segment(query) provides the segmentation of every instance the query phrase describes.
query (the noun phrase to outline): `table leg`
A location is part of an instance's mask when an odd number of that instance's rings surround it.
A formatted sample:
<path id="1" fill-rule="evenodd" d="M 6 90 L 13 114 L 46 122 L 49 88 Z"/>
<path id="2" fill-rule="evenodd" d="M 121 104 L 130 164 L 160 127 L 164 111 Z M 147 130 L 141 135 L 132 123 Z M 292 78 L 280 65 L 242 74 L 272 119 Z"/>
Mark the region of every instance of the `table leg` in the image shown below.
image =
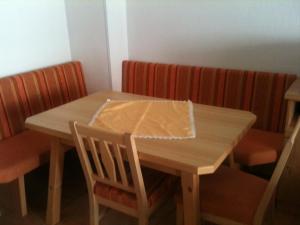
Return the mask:
<path id="1" fill-rule="evenodd" d="M 64 162 L 64 151 L 59 139 L 53 139 L 51 143 L 50 164 L 49 178 L 48 195 L 47 210 L 46 221 L 47 225 L 53 225 L 57 224 L 60 220 L 61 195 L 62 182 Z"/>
<path id="2" fill-rule="evenodd" d="M 199 193 L 199 176 L 195 174 L 190 173 L 182 172 L 181 177 L 181 181 L 183 197 L 183 201 L 184 221 L 184 225 L 198 225 L 200 222 L 200 218 L 199 214 L 200 214 Z"/>

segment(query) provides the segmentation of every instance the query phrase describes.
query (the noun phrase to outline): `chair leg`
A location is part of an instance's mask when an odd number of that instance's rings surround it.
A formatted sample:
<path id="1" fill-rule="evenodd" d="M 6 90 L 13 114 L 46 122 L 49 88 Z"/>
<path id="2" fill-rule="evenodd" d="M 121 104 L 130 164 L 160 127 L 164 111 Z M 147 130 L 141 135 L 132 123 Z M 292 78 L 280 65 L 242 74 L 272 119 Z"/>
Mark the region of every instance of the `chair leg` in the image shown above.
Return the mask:
<path id="1" fill-rule="evenodd" d="M 108 208 L 104 206 L 99 205 L 99 212 L 100 210 L 99 217 L 99 222 L 101 222 L 101 221 L 104 217 L 108 211 L 109 208 Z"/>
<path id="2" fill-rule="evenodd" d="M 148 217 L 144 215 L 140 215 L 138 219 L 138 224 L 141 225 L 148 225 L 149 223 L 149 218 Z"/>
<path id="3" fill-rule="evenodd" d="M 184 211 L 183 213 L 183 204 L 177 202 L 176 205 L 176 225 L 183 225 L 183 219 L 184 221 L 183 215 Z"/>
<path id="4" fill-rule="evenodd" d="M 93 195 L 89 197 L 90 214 L 90 225 L 98 225 L 99 223 L 99 205 L 96 200 L 94 196 Z"/>
<path id="5" fill-rule="evenodd" d="M 270 224 L 273 225 L 275 221 L 275 217 L 276 203 L 276 195 L 274 194 L 271 199 L 270 206 Z"/>
<path id="6" fill-rule="evenodd" d="M 13 185 L 15 186 L 15 193 L 16 201 L 18 205 L 18 208 L 19 212 L 22 217 L 27 215 L 28 211 L 27 210 L 26 197 L 25 184 L 24 180 L 24 176 L 21 176 L 15 180 Z"/>

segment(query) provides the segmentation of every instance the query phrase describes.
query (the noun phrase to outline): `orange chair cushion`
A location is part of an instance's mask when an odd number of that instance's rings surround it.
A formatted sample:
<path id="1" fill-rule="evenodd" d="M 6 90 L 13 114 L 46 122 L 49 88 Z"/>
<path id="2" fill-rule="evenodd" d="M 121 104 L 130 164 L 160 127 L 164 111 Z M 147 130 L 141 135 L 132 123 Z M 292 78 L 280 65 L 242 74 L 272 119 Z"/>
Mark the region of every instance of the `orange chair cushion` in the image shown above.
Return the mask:
<path id="1" fill-rule="evenodd" d="M 12 181 L 18 177 L 23 175 L 40 166 L 40 155 L 50 150 L 50 141 L 49 136 L 33 131 L 27 130 L 21 133 L 14 136 L 10 138 L 0 141 L 0 183 L 6 183 Z"/>
<path id="2" fill-rule="evenodd" d="M 283 134 L 254 129 L 250 129 L 246 135 L 236 147 L 234 150 L 234 157 L 237 162 L 243 165 L 251 166 L 263 164 L 271 163 L 276 161 L 284 145 L 284 136 Z"/>
<path id="3" fill-rule="evenodd" d="M 252 224 L 256 210 L 265 191 L 268 183 L 266 180 L 260 178 L 244 172 L 224 166 L 220 166 L 220 168 L 214 173 L 210 175 L 205 175 L 200 177 L 200 209 L 201 213 L 219 217 L 244 224 Z M 175 195 L 177 202 L 182 204 L 182 194 Z"/>
<path id="4" fill-rule="evenodd" d="M 142 171 L 144 182 L 148 200 L 148 203 L 150 208 L 156 205 L 166 195 L 175 189 L 176 185 L 176 177 L 165 174 L 154 170 L 143 168 Z M 94 193 L 99 196 L 131 208 L 137 208 L 137 199 L 135 194 L 127 192 L 117 188 L 98 182 L 95 183 L 94 189 Z"/>
<path id="5" fill-rule="evenodd" d="M 265 180 L 238 170 L 229 168 L 222 165 L 214 174 L 201 177 L 200 193 L 201 199 L 200 198 L 201 212 L 227 218 L 245 224 L 252 224 L 255 213 L 258 206 L 266 189 L 268 182 Z"/>

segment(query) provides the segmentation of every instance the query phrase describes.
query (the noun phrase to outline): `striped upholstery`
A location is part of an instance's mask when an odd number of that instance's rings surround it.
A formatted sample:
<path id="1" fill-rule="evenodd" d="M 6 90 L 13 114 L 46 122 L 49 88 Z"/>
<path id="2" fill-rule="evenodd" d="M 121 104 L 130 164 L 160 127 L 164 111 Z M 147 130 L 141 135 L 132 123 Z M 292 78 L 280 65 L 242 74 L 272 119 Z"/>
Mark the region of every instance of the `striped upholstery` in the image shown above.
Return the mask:
<path id="1" fill-rule="evenodd" d="M 196 103 L 206 104 L 245 110 L 251 111 L 258 117 L 254 127 L 259 129 L 276 132 L 283 132 L 286 112 L 286 103 L 284 100 L 284 94 L 287 89 L 296 78 L 295 75 L 261 72 L 244 71 L 238 70 L 210 68 L 204 67 L 187 66 L 167 64 L 151 63 L 132 61 L 124 61 L 123 66 L 122 91 L 132 93 L 150 96 L 181 100 L 185 100 L 189 99 Z"/>
<path id="2" fill-rule="evenodd" d="M 0 81 L 0 140 L 8 138 L 17 134 L 24 130 L 24 122 L 27 117 L 49 109 L 84 96 L 87 94 L 82 70 L 80 62 L 71 62 L 63 64 L 49 67 L 13 76 L 1 78 Z"/>

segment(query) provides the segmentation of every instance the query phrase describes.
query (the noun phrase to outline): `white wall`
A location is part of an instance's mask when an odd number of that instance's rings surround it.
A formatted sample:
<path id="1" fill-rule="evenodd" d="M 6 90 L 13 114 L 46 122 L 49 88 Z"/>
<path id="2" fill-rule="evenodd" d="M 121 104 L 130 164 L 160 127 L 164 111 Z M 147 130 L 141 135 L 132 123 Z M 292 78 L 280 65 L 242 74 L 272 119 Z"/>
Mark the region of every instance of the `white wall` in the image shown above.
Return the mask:
<path id="1" fill-rule="evenodd" d="M 72 60 L 79 60 L 82 62 L 86 80 L 87 88 L 90 93 L 100 90 L 111 89 L 111 80 L 109 72 L 109 66 L 108 47 L 106 25 L 105 7 L 104 0 L 65 0 L 66 4 L 66 11 L 68 23 L 71 50 Z"/>
<path id="2" fill-rule="evenodd" d="M 106 9 L 107 25 L 108 39 L 109 49 L 110 67 L 110 71 L 112 83 L 112 89 L 117 91 L 121 91 L 122 81 L 121 83 L 122 69 L 122 61 L 128 58 L 128 50 L 127 27 L 127 12 L 126 14 L 127 7 L 126 0 L 106 0 Z"/>
<path id="3" fill-rule="evenodd" d="M 163 0 L 46 0 L 0 0 L 0 77 L 37 68 L 72 60 L 82 60 L 89 92 L 106 89 L 121 90 L 121 61 L 127 58 L 140 60 L 245 69 L 295 73 L 300 74 L 300 0 L 246 0 L 242 1 L 236 0 Z"/>
<path id="4" fill-rule="evenodd" d="M 198 65 L 231 68 L 296 73 L 300 74 L 300 0 L 280 0 L 276 1 L 266 0 L 183 0 L 127 0 L 128 40 L 129 58 L 139 60 Z"/>
<path id="5" fill-rule="evenodd" d="M 51 65 L 71 60 L 65 13 L 65 6 L 63 0 L 28 0 L 24 1 L 20 0 L 0 0 L 0 77 Z"/>

